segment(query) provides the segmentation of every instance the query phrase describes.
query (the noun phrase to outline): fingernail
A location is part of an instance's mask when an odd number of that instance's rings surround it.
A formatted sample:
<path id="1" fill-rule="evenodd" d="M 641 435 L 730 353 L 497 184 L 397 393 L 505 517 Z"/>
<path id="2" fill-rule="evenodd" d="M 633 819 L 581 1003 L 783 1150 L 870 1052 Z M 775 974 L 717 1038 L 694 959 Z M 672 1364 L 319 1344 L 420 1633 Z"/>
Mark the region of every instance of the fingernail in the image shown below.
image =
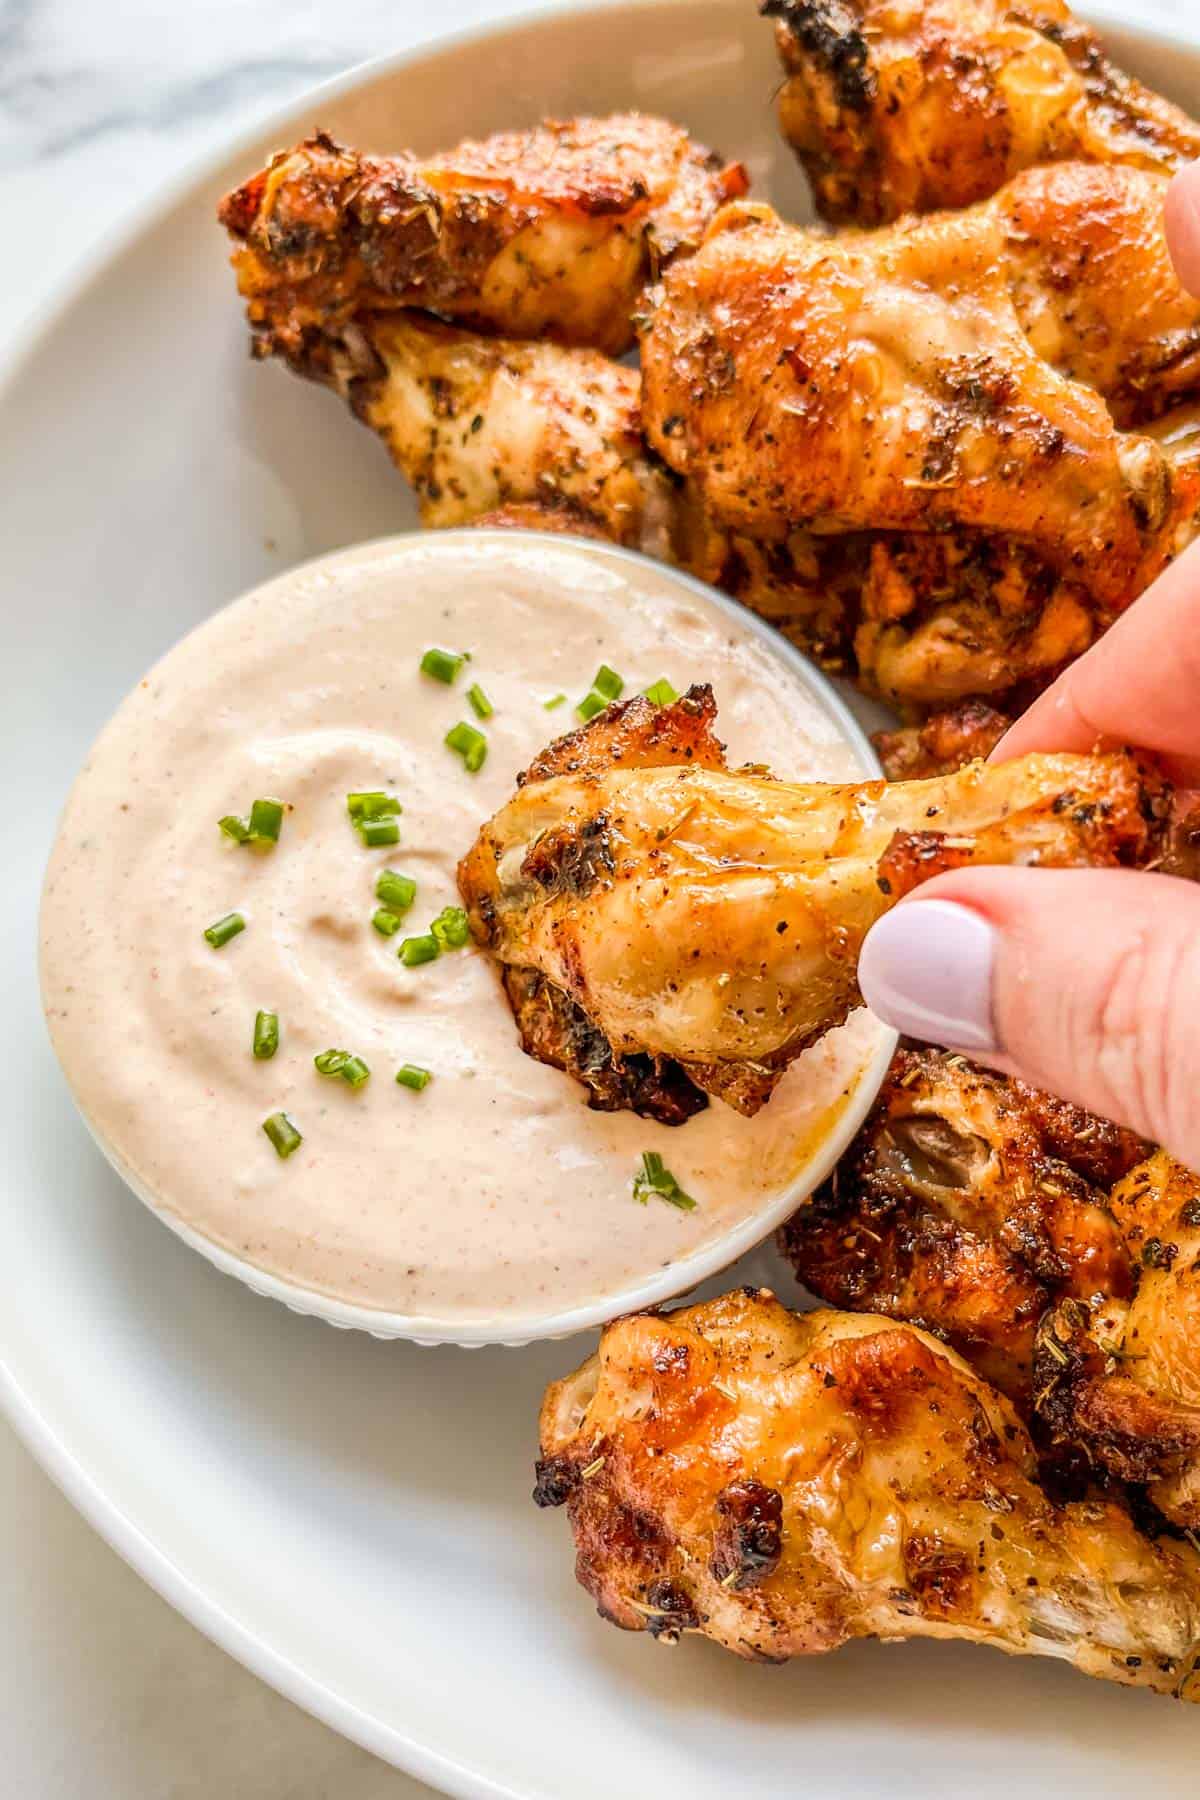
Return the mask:
<path id="1" fill-rule="evenodd" d="M 994 928 L 974 910 L 946 901 L 931 899 L 903 904 L 881 917 L 867 935 L 859 960 L 859 981 L 866 1003 L 880 1019 L 906 1035 L 963 1050 L 994 1051 L 999 1047 L 992 1020 L 991 987 L 996 938 Z"/>

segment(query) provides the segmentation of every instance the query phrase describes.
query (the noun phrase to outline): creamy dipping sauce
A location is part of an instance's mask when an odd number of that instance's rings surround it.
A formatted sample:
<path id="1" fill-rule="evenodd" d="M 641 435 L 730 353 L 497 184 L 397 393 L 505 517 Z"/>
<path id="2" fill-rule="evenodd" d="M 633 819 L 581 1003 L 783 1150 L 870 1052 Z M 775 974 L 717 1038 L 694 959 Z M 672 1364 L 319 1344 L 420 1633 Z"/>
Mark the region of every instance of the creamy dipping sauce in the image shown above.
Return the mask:
<path id="1" fill-rule="evenodd" d="M 753 1215 L 792 1181 L 839 1118 L 881 1031 L 864 1011 L 793 1064 L 770 1104 L 750 1121 L 715 1103 L 680 1129 L 589 1109 L 572 1079 L 523 1055 L 491 960 L 473 946 L 408 969 L 396 950 L 457 898 L 455 864 L 538 749 L 578 722 L 573 708 L 604 661 L 636 692 L 664 675 L 681 691 L 692 680 L 711 680 L 732 762 L 764 761 L 781 777 L 845 780 L 864 770 L 836 720 L 752 630 L 656 567 L 595 548 L 509 534 L 458 533 L 399 539 L 340 554 L 275 580 L 217 614 L 170 652 L 125 701 L 96 744 L 66 806 L 47 877 L 41 920 L 42 991 L 54 1044 L 84 1115 L 126 1175 L 158 1208 L 256 1267 L 326 1296 L 427 1321 L 510 1321 L 589 1302 L 690 1254 Z M 366 849 L 347 817 L 347 793 L 377 788 L 400 798 L 399 845 Z M 217 820 L 272 795 L 289 806 L 277 846 L 263 855 L 221 836 Z M 697 1209 L 634 1203 L 630 1184 L 644 1150 L 658 1150 Z M 419 892 L 396 937 L 373 929 L 376 876 L 388 867 L 414 878 Z M 314 1055 L 345 1047 L 369 1064 L 372 1078 L 358 1090 L 315 1073 Z M 475 776 L 442 740 L 459 719 L 485 731 L 490 753 Z M 472 653 L 452 687 L 419 672 L 421 654 L 433 645 Z M 261 1128 L 280 1109 L 300 1128 L 303 1144 L 281 1161 Z M 272 1060 L 253 1060 L 251 1038 L 259 1009 L 279 1015 L 280 1045 Z M 218 951 L 205 942 L 204 928 L 236 909 L 247 928 Z M 404 1063 L 433 1072 L 421 1093 L 395 1085 Z M 476 721 L 465 690 L 480 683 L 495 713 Z M 569 703 L 547 712 L 544 700 L 562 691 Z"/>

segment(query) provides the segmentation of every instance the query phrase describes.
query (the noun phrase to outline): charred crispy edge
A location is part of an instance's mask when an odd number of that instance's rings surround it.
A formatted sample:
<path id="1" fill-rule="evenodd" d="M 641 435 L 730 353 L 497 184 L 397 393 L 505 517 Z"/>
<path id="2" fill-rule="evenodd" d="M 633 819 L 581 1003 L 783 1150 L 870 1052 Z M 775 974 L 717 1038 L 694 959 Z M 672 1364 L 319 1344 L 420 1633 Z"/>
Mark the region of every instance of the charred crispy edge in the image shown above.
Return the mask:
<path id="1" fill-rule="evenodd" d="M 1158 1398 L 1118 1372 L 1091 1336 L 1088 1309 L 1069 1298 L 1043 1316 L 1035 1341 L 1034 1406 L 1040 1427 L 1055 1445 L 1067 1447 L 1126 1482 L 1145 1484 L 1172 1473 L 1180 1458 L 1194 1455 L 1200 1447 L 1200 1409 Z"/>
<path id="2" fill-rule="evenodd" d="M 661 708 L 641 694 L 610 705 L 588 722 L 554 741 L 517 777 L 518 787 L 567 775 L 597 777 L 622 764 L 632 768 L 692 764 L 714 768 L 725 768 L 724 748 L 713 732 L 717 709 L 710 684 L 693 684 L 680 699 Z"/>
<path id="3" fill-rule="evenodd" d="M 721 1521 L 716 1531 L 709 1572 L 724 1586 L 743 1591 L 768 1579 L 778 1567 L 782 1553 L 783 1527 L 783 1502 L 780 1492 L 752 1478 L 730 1483 L 718 1496 L 715 1507 Z"/>
<path id="4" fill-rule="evenodd" d="M 863 33 L 848 22 L 844 8 L 835 0 L 762 0 L 759 11 L 763 17 L 779 19 L 801 48 L 814 58 L 831 79 L 838 103 L 850 111 L 865 112 L 869 107 L 876 91 L 875 79 L 870 66 L 869 44 Z"/>
<path id="5" fill-rule="evenodd" d="M 534 1059 L 568 1073 L 586 1089 L 590 1108 L 602 1111 L 628 1110 L 667 1126 L 681 1125 L 708 1105 L 707 1099 L 677 1062 L 648 1056 L 616 1057 L 607 1039 L 570 997 L 534 969 L 507 967 L 503 970 L 504 988 L 516 1022 L 522 1049 Z"/>
<path id="6" fill-rule="evenodd" d="M 875 733 L 871 738 L 887 778 L 892 781 L 930 778 L 955 773 L 975 759 L 987 759 L 1011 724 L 1010 717 L 981 700 L 972 699 L 933 714 L 919 726 Z"/>

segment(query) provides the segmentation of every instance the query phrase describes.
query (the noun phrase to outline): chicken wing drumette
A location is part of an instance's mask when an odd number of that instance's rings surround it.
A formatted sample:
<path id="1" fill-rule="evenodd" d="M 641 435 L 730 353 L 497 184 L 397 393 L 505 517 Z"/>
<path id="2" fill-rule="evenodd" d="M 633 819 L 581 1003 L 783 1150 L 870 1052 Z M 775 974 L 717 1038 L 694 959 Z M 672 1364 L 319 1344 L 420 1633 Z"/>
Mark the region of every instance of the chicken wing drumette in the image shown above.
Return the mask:
<path id="1" fill-rule="evenodd" d="M 831 1305 L 880 1313 L 917 1323 L 943 1336 L 1028 1413 L 1032 1403 L 1035 1336 L 1041 1317 L 1060 1295 L 1087 1300 L 1098 1294 L 1129 1298 L 1135 1273 L 1125 1238 L 1107 1203 L 1109 1187 L 1146 1154 L 1141 1139 L 1052 1097 L 939 1050 L 911 1047 L 898 1052 L 867 1121 L 828 1182 L 801 1206 L 779 1233 L 779 1248 L 805 1286 Z"/>
<path id="2" fill-rule="evenodd" d="M 765 1292 L 745 1290 L 667 1315 L 626 1317 L 605 1330 L 598 1354 L 545 1394 L 535 1498 L 543 1505 L 566 1504 L 576 1543 L 578 1578 L 611 1622 L 673 1644 L 686 1631 L 706 1635 L 745 1658 L 773 1661 L 830 1650 L 857 1636 L 963 1638 L 1015 1653 L 1054 1655 L 1089 1674 L 1190 1698 L 1200 1626 L 1200 1559 L 1190 1544 L 1151 1540 L 1112 1502 L 1053 1504 L 1038 1485 L 1033 1447 L 1010 1405 L 943 1344 L 912 1327 L 877 1318 L 818 1311 L 796 1318 Z"/>
<path id="3" fill-rule="evenodd" d="M 652 446 L 689 484 L 704 515 L 719 527 L 765 543 L 784 543 L 801 528 L 863 569 L 854 656 L 865 683 L 900 705 L 941 706 L 968 695 L 998 694 L 1045 678 L 1082 650 L 1191 537 L 1200 493 L 1194 445 L 1115 428 L 1112 410 L 1146 415 L 1195 381 L 1200 305 L 1181 293 L 1162 240 L 1160 183 L 1139 171 L 1065 167 L 1029 172 L 998 197 L 971 210 L 830 240 L 784 225 L 767 207 L 727 207 L 699 252 L 667 272 L 643 338 L 643 420 Z M 1123 267 L 1124 230 L 1136 219 L 1155 251 L 1112 288 L 1094 273 L 1108 250 Z M 1072 267 L 1061 245 L 1074 236 L 1091 247 Z M 1103 333 L 1083 326 L 1104 316 Z"/>
<path id="4" fill-rule="evenodd" d="M 1171 172 L 1200 153 L 1200 125 L 1111 63 L 1094 33 L 1060 0 L 901 0 L 763 0 L 761 11 L 777 20 L 777 42 L 787 76 L 779 100 L 781 130 L 808 171 L 819 210 L 832 222 L 879 224 L 906 212 L 967 205 L 996 191 L 1008 178 L 1031 165 L 1076 160 Z"/>
<path id="5" fill-rule="evenodd" d="M 954 1346 L 982 1375 L 1013 1399 L 1055 1468 L 1138 1485 L 1163 1515 L 1180 1526 L 1200 1529 L 1200 1179 L 1131 1134 L 1066 1103 L 941 1051 L 909 1047 L 899 1051 L 870 1116 L 830 1180 L 800 1207 L 778 1235 L 779 1249 L 804 1285 L 829 1304 L 886 1315 L 925 1327 Z"/>
<path id="6" fill-rule="evenodd" d="M 644 114 L 560 121 L 465 143 L 425 163 L 411 156 L 375 157 L 343 147 L 322 132 L 277 157 L 222 202 L 219 216 L 235 241 L 234 263 L 260 354 L 277 353 L 304 362 L 308 336 L 334 334 L 358 313 L 416 306 L 515 337 L 545 337 L 620 353 L 632 340 L 632 318 L 646 281 L 685 246 L 695 244 L 720 204 L 746 192 L 746 174 L 739 164 L 724 164 L 672 124 Z"/>
<path id="7" fill-rule="evenodd" d="M 765 1103 L 786 1064 L 859 1005 L 857 953 L 870 924 L 914 885 L 949 867 L 1016 862 L 1060 867 L 1145 862 L 1155 853 L 1167 794 L 1128 755 L 1032 756 L 997 766 L 975 765 L 950 778 L 917 783 L 793 784 L 722 768 L 710 689 L 695 688 L 673 706 L 658 709 L 643 697 L 613 708 L 562 741 L 526 775 L 514 799 L 486 824 L 458 872 L 475 936 L 506 966 L 531 970 L 574 1002 L 619 1059 L 635 1055 L 680 1064 L 695 1085 L 750 1113 Z"/>

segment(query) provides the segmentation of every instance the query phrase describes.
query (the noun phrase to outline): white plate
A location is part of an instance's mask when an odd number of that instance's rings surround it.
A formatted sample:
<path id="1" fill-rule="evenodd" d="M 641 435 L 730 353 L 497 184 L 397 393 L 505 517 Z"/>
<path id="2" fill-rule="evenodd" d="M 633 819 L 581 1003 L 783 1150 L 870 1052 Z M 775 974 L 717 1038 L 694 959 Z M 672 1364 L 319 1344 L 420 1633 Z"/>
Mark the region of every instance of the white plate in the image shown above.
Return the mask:
<path id="1" fill-rule="evenodd" d="M 793 1787 L 823 1797 L 1087 1794 L 1121 1800 L 1152 1775 L 1157 1800 L 1195 1794 L 1200 1714 L 1053 1668 L 954 1645 L 862 1646 L 777 1670 L 747 1667 L 696 1641 L 671 1653 L 602 1625 L 574 1584 L 565 1520 L 536 1513 L 528 1498 L 540 1388 L 585 1352 L 586 1342 L 469 1355 L 372 1342 L 272 1308 L 207 1266 L 135 1203 L 92 1145 L 68 1100 L 39 1020 L 32 947 L 37 891 L 58 805 L 89 740 L 137 672 L 215 605 L 301 557 L 411 523 L 410 504 L 379 449 L 332 399 L 276 371 L 251 368 L 212 211 L 218 194 L 269 148 L 319 123 L 356 141 L 426 147 L 539 115 L 639 105 L 671 114 L 751 165 L 759 188 L 796 213 L 804 188 L 774 136 L 772 39 L 749 0 L 680 0 L 550 17 L 355 76 L 325 89 L 156 206 L 71 295 L 15 366 L 0 412 L 0 665 L 6 678 L 0 796 L 6 851 L 0 901 L 4 1090 L 0 1154 L 0 1338 L 5 1406 L 32 1449 L 108 1539 L 196 1623 L 286 1694 L 375 1751 L 457 1795 L 578 1800 L 686 1792 L 690 1800 L 772 1800 Z M 1120 55 L 1182 100 L 1200 93 L 1200 52 L 1114 33 Z"/>

